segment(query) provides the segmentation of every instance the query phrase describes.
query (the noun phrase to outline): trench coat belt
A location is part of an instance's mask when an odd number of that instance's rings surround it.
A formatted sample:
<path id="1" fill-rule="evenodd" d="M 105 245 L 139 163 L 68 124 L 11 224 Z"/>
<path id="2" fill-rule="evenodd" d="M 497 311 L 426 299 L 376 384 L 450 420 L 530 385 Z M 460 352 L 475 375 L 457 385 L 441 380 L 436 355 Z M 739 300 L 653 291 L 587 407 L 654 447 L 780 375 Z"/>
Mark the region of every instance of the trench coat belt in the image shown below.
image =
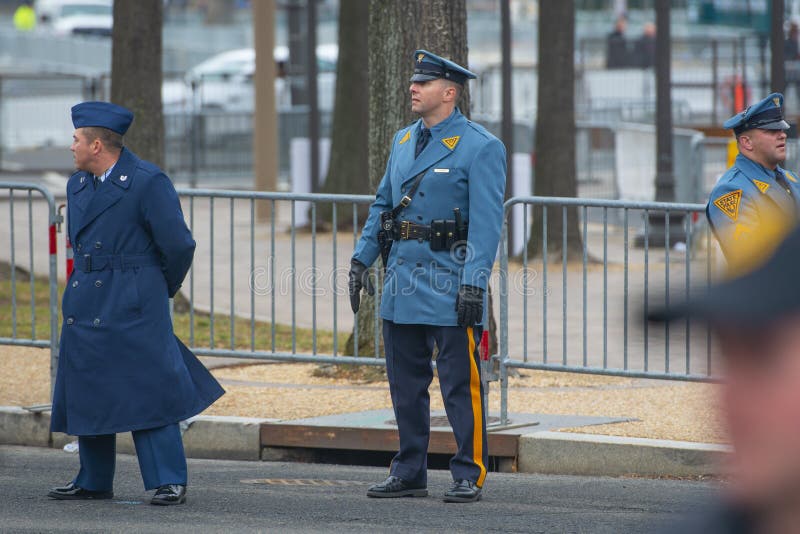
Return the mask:
<path id="1" fill-rule="evenodd" d="M 124 270 L 132 267 L 157 266 L 161 266 L 161 259 L 158 255 L 152 254 L 135 254 L 127 255 L 123 254 L 113 255 L 98 255 L 84 254 L 86 255 L 74 257 L 74 265 L 75 269 L 86 272 L 106 270 Z"/>

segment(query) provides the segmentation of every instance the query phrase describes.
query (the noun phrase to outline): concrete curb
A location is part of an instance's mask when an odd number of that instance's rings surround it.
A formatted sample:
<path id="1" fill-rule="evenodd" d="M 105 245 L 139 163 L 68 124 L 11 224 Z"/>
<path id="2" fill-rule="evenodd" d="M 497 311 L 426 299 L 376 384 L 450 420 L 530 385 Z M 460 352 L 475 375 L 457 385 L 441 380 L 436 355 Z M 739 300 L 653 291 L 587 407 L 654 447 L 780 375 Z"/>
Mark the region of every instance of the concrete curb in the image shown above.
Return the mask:
<path id="1" fill-rule="evenodd" d="M 518 446 L 517 471 L 528 473 L 599 476 L 698 476 L 719 472 L 719 460 L 730 451 L 729 447 L 722 445 L 547 431 L 541 431 L 520 436 Z M 190 425 L 183 435 L 184 447 L 189 458 L 243 460 L 258 460 L 270 458 L 262 456 L 261 424 L 278 421 L 273 419 L 215 416 L 199 416 L 189 420 Z M 61 448 L 75 438 L 59 433 L 49 433 L 50 412 L 34 413 L 18 407 L 0 406 L 0 444 Z M 130 432 L 118 435 L 117 450 L 121 453 L 134 454 L 135 450 Z"/>
<path id="2" fill-rule="evenodd" d="M 627 475 L 650 476 L 682 476 L 691 477 L 718 473 L 721 459 L 731 451 L 730 447 L 723 445 L 663 440 L 545 431 L 520 436 L 518 448 L 518 471 L 530 473 L 597 476 L 622 476 Z"/>
<path id="3" fill-rule="evenodd" d="M 213 416 L 198 416 L 188 421 L 189 425 L 183 436 L 184 447 L 187 457 L 238 460 L 260 460 L 261 451 L 260 438 L 261 423 L 275 422 L 271 419 Z M 18 407 L 0 406 L 0 444 L 37 446 L 61 448 L 76 438 L 60 433 L 50 433 L 50 412 L 33 413 Z M 135 450 L 131 434 L 127 432 L 118 435 L 117 444 L 117 452 L 134 455 Z"/>

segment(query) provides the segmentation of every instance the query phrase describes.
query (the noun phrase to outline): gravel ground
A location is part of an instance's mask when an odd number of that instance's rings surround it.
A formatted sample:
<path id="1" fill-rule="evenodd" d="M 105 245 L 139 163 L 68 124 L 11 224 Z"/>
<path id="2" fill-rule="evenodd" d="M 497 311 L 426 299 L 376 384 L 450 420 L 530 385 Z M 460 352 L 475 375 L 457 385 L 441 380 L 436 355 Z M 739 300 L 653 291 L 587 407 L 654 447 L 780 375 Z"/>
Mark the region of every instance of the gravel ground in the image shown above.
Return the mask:
<path id="1" fill-rule="evenodd" d="M 683 383 L 537 371 L 523 371 L 522 376 L 510 378 L 509 412 L 611 416 L 637 419 L 633 422 L 580 428 L 571 431 L 611 435 L 719 443 L 725 441 L 725 435 L 715 417 L 716 385 Z M 357 383 L 349 380 L 312 376 L 315 364 L 280 364 L 276 363 L 225 367 L 212 370 L 223 383 L 228 393 L 207 410 L 205 414 L 291 419 L 392 407 L 386 382 Z M 24 347 L 0 346 L 0 405 L 29 405 L 49 402 L 49 350 Z M 435 379 L 431 389 L 431 409 L 444 409 Z M 495 412 L 500 407 L 499 388 L 493 383 L 490 392 L 490 409 Z"/>

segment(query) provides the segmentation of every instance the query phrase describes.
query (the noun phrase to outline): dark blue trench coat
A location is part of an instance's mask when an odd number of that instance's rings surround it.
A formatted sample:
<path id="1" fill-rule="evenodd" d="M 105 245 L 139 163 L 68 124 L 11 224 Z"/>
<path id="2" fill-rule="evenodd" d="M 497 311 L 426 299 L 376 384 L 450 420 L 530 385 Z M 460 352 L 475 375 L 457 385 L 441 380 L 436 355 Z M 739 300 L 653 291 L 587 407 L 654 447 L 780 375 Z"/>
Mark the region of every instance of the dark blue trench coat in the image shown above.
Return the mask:
<path id="1" fill-rule="evenodd" d="M 76 435 L 99 435 L 160 427 L 186 419 L 203 411 L 225 392 L 203 365 L 174 335 L 169 312 L 169 298 L 176 294 L 192 262 L 195 243 L 185 223 L 177 194 L 169 178 L 156 166 L 123 149 L 119 159 L 106 180 L 95 189 L 90 173 L 78 172 L 67 183 L 68 230 L 75 257 L 75 269 L 68 281 L 62 302 L 63 322 L 51 422 L 51 430 Z"/>

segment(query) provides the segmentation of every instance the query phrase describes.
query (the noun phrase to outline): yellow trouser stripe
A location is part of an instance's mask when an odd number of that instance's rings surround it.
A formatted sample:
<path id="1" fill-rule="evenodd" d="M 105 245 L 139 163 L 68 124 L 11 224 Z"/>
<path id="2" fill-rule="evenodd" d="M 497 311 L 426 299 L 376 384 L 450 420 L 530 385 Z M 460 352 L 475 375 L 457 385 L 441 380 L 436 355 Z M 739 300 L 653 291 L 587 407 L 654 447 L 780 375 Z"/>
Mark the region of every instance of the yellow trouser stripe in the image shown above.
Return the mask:
<path id="1" fill-rule="evenodd" d="M 474 337 L 474 332 L 472 327 L 467 327 L 469 347 L 470 377 L 470 384 L 473 418 L 473 461 L 478 465 L 480 472 L 476 485 L 482 487 L 486 475 L 486 469 L 483 463 L 483 415 L 480 385 L 480 377 L 476 362 L 474 357 L 476 345 Z"/>

